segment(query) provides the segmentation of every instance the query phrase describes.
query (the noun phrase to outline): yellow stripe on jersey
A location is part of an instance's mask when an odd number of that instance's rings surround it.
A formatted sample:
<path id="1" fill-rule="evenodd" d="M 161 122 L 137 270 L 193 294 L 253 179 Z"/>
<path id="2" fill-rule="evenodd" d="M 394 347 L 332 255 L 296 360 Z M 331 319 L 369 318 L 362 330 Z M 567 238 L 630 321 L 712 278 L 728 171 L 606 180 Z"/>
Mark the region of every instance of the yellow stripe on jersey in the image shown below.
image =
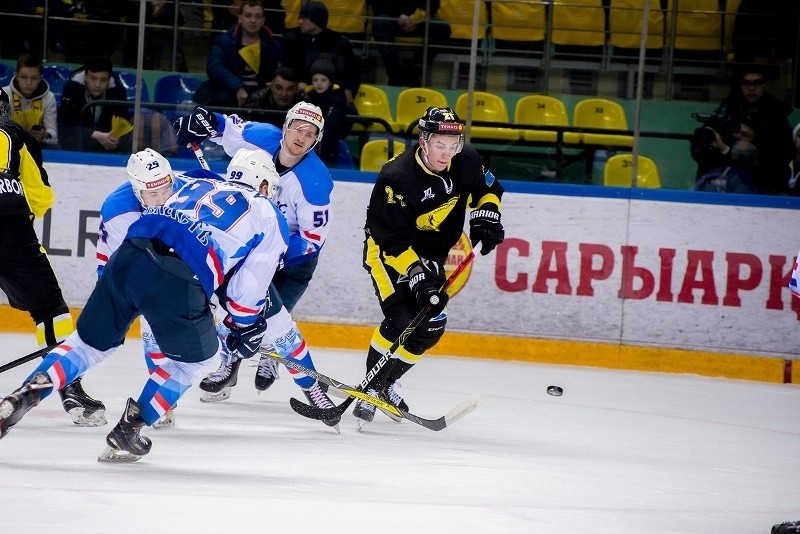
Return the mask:
<path id="1" fill-rule="evenodd" d="M 20 169 L 19 167 L 20 178 L 29 206 L 35 217 L 42 217 L 52 205 L 54 201 L 54 195 L 51 187 L 44 184 L 39 168 L 35 161 L 28 151 L 24 144 L 20 152 Z"/>
<path id="2" fill-rule="evenodd" d="M 0 128 L 0 172 L 9 172 L 12 167 L 12 140 L 9 134 Z"/>
<path id="3" fill-rule="evenodd" d="M 370 269 L 370 273 L 378 290 L 381 302 L 385 300 L 394 293 L 394 288 L 390 277 L 379 257 L 380 253 L 380 249 L 371 237 L 367 239 L 365 261 L 367 265 Z"/>

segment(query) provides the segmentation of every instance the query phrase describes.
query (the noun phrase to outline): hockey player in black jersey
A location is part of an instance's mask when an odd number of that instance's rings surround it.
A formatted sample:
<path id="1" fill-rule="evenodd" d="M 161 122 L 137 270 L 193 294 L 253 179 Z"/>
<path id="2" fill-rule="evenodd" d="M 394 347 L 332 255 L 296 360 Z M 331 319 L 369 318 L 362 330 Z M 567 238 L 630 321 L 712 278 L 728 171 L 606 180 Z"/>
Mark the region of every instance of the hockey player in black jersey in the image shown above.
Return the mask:
<path id="1" fill-rule="evenodd" d="M 74 328 L 73 321 L 54 272 L 34 230 L 33 218 L 43 216 L 55 200 L 45 170 L 42 166 L 42 153 L 38 141 L 26 130 L 10 119 L 8 95 L 0 88 L 0 189 L 0 288 L 7 296 L 12 307 L 29 313 L 36 326 L 36 339 L 41 349 L 64 339 Z M 74 423 L 80 426 L 98 426 L 106 424 L 105 407 L 101 402 L 88 396 L 79 378 L 59 391 L 64 409 L 70 414 Z"/>
<path id="2" fill-rule="evenodd" d="M 419 143 L 387 162 L 379 173 L 369 201 L 365 228 L 364 265 L 371 277 L 384 317 L 383 322 L 374 330 L 366 360 L 366 369 L 370 370 L 421 310 L 430 306 L 429 314 L 399 348 L 367 387 L 368 392 L 407 410 L 407 406 L 399 392 L 398 379 L 422 358 L 425 351 L 435 346 L 445 331 L 448 295 L 441 289 L 445 281 L 444 262 L 450 250 L 460 238 L 468 211 L 472 246 L 480 245 L 481 255 L 487 254 L 505 239 L 500 217 L 500 208 L 503 188 L 489 170 L 483 167 L 480 155 L 473 148 L 464 145 L 464 126 L 452 109 L 430 107 L 419 121 Z M 371 421 L 374 416 L 375 406 L 358 400 L 353 413 L 362 421 Z"/>

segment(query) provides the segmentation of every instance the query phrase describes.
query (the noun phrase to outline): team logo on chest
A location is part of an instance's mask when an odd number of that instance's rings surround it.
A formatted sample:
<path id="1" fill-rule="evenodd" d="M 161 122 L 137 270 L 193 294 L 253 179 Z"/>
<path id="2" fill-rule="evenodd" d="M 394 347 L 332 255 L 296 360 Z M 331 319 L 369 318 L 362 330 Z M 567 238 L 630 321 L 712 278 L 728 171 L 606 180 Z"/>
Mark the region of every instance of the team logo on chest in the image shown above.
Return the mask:
<path id="1" fill-rule="evenodd" d="M 458 197 L 454 197 L 444 204 L 437 207 L 431 211 L 418 216 L 416 220 L 417 229 L 429 231 L 438 231 L 440 226 L 445 219 L 451 212 L 458 202 Z"/>
<path id="2" fill-rule="evenodd" d="M 419 202 L 434 198 L 434 193 L 432 192 L 432 188 L 428 188 L 423 193 L 423 195 Z"/>

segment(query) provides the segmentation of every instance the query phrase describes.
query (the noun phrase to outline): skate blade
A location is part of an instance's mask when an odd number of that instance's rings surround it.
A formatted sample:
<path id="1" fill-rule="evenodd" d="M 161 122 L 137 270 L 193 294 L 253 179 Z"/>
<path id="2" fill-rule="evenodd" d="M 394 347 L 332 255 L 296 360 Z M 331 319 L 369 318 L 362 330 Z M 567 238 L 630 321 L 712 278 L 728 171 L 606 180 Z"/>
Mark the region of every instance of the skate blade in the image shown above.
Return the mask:
<path id="1" fill-rule="evenodd" d="M 230 398 L 231 394 L 231 387 L 227 387 L 222 390 L 218 392 L 214 393 L 208 392 L 203 392 L 200 398 L 201 402 L 209 403 L 220 402 Z"/>
<path id="2" fill-rule="evenodd" d="M 362 432 L 366 427 L 366 426 L 370 423 L 362 419 L 357 419 L 357 430 L 358 432 Z"/>
<path id="3" fill-rule="evenodd" d="M 83 427 L 95 427 L 102 426 L 107 424 L 107 420 L 105 416 L 105 410 L 98 410 L 89 415 L 85 415 L 85 409 L 83 408 L 77 407 L 72 409 L 68 412 L 74 424 Z"/>
<path id="4" fill-rule="evenodd" d="M 97 458 L 98 462 L 107 463 L 132 463 L 140 460 L 142 456 L 133 454 L 126 451 L 120 450 L 107 446 Z"/>

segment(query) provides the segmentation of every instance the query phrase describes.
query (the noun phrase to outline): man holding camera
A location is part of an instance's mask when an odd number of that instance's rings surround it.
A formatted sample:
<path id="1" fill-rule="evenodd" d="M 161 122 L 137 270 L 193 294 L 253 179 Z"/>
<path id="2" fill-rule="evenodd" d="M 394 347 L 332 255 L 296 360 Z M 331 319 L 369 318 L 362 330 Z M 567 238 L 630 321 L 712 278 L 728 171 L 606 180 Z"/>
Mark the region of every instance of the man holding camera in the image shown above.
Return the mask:
<path id="1" fill-rule="evenodd" d="M 742 66 L 733 77 L 734 83 L 731 92 L 702 126 L 696 130 L 691 140 L 691 153 L 698 165 L 698 190 L 712 177 L 723 175 L 736 182 L 736 187 L 728 187 L 727 191 L 766 194 L 782 194 L 787 192 L 785 177 L 794 152 L 788 116 L 791 111 L 789 106 L 768 93 L 767 71 L 763 65 Z"/>

